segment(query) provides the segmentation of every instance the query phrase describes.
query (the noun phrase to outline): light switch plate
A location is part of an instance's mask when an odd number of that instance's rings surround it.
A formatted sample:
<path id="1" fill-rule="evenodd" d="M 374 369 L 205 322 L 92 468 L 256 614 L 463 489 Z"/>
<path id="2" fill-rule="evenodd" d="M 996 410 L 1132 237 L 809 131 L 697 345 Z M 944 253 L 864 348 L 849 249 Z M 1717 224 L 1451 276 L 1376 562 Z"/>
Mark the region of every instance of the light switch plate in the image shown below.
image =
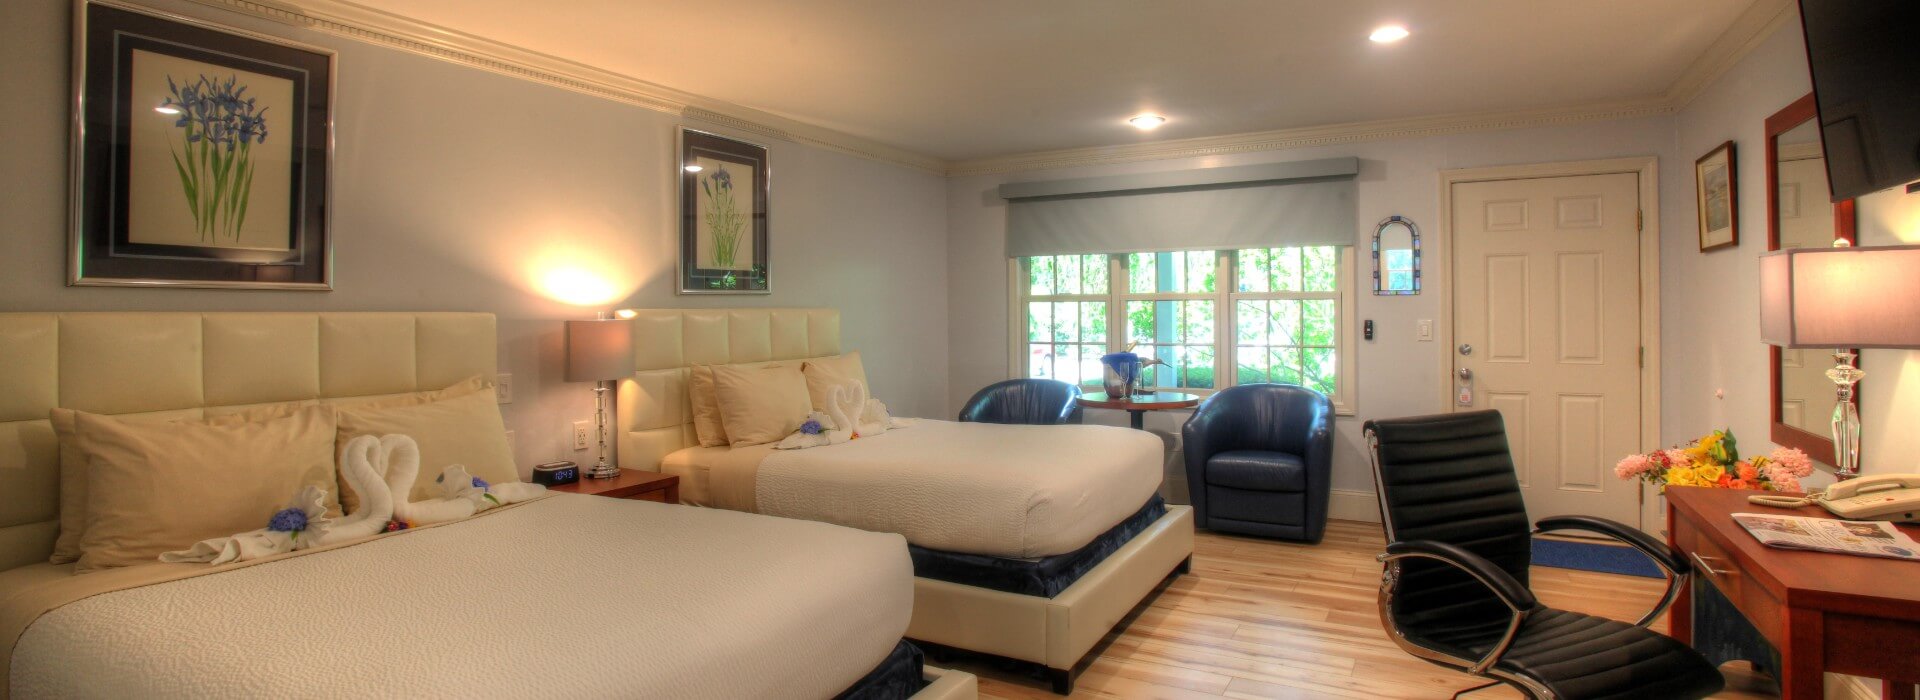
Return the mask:
<path id="1" fill-rule="evenodd" d="M 497 404 L 508 404 L 512 402 L 513 392 L 512 375 L 509 373 L 498 373 L 496 380 L 496 398 Z"/>
<path id="2" fill-rule="evenodd" d="M 591 427 L 591 422 L 586 420 L 573 421 L 573 449 L 578 450 L 586 450 L 589 446 Z"/>
<path id="3" fill-rule="evenodd" d="M 1416 336 L 1418 341 L 1431 342 L 1434 338 L 1433 334 L 1434 330 L 1432 319 L 1421 319 L 1417 321 L 1417 332 Z"/>

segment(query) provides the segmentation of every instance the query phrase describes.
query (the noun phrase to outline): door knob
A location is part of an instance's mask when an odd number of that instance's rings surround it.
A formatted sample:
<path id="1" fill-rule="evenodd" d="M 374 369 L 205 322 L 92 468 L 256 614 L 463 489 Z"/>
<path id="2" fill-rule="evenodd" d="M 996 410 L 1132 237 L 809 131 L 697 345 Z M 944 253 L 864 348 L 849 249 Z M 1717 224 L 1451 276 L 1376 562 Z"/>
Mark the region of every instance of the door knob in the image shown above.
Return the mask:
<path id="1" fill-rule="evenodd" d="M 1463 367 L 1458 369 L 1458 375 L 1462 381 L 1471 381 L 1473 377 L 1473 371 L 1469 368 Z"/>
<path id="2" fill-rule="evenodd" d="M 1471 355 L 1473 349 L 1471 345 L 1462 343 L 1464 344 L 1459 345 L 1458 350 L 1459 354 L 1465 356 Z"/>

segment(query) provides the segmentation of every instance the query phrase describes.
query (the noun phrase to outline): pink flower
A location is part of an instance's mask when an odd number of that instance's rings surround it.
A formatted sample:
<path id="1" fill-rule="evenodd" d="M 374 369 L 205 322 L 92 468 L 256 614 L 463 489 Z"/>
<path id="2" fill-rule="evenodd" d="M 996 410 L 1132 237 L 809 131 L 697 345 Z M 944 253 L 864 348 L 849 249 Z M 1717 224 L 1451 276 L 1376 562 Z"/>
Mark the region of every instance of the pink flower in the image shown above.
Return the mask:
<path id="1" fill-rule="evenodd" d="M 1635 454 L 1624 458 L 1617 463 L 1615 469 L 1616 476 L 1621 479 L 1629 479 L 1655 469 L 1656 465 L 1647 455 Z"/>
<path id="2" fill-rule="evenodd" d="M 1813 471 L 1811 458 L 1803 451 L 1796 448 L 1777 448 L 1771 455 L 1773 460 L 1783 467 L 1783 470 L 1796 477 L 1802 477 L 1810 475 Z"/>
<path id="3" fill-rule="evenodd" d="M 1671 466 L 1684 466 L 1690 464 L 1692 460 L 1683 449 L 1671 449 L 1663 452 Z"/>
<path id="4" fill-rule="evenodd" d="M 1779 491 L 1799 492 L 1804 490 L 1796 475 L 1792 473 L 1791 469 L 1779 463 L 1774 463 L 1764 468 L 1765 475 L 1774 490 Z"/>

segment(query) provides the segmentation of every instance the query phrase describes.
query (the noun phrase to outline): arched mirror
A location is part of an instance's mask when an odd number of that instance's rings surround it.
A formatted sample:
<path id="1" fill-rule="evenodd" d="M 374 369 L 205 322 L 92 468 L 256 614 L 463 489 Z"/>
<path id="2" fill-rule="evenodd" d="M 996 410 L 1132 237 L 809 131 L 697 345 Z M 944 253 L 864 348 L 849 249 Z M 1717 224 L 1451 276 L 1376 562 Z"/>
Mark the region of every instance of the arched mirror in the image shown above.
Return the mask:
<path id="1" fill-rule="evenodd" d="M 1377 227 L 1372 240 L 1372 251 L 1374 267 L 1374 292 L 1378 295 L 1417 295 L 1421 290 L 1421 262 L 1420 235 L 1414 223 L 1405 217 L 1394 215 L 1382 220 Z"/>
<path id="2" fill-rule="evenodd" d="M 1813 94 L 1808 94 L 1766 120 L 1766 167 L 1768 206 L 1768 250 L 1831 247 L 1836 240 L 1854 241 L 1854 200 L 1831 201 Z M 1822 463 L 1833 464 L 1835 455 L 1831 424 L 1837 401 L 1835 385 L 1824 373 L 1834 364 L 1830 354 L 1818 350 L 1770 348 L 1771 394 L 1771 439 L 1777 444 L 1798 448 Z"/>

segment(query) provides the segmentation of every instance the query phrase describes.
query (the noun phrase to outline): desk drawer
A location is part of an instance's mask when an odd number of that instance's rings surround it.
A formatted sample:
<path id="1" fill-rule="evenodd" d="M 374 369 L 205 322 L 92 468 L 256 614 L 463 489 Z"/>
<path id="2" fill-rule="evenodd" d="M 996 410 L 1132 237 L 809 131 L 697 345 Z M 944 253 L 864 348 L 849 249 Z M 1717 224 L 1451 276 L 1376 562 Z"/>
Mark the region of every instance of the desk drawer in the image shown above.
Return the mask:
<path id="1" fill-rule="evenodd" d="M 654 490 L 640 493 L 627 497 L 631 500 L 640 500 L 664 503 L 668 502 L 667 493 L 663 490 Z"/>
<path id="2" fill-rule="evenodd" d="M 1684 521 L 1675 530 L 1675 541 L 1684 555 L 1695 568 L 1695 580 L 1712 582 L 1729 600 L 1737 604 L 1743 600 L 1742 593 L 1749 581 L 1736 560 L 1714 541 L 1702 533 L 1693 523 Z"/>

